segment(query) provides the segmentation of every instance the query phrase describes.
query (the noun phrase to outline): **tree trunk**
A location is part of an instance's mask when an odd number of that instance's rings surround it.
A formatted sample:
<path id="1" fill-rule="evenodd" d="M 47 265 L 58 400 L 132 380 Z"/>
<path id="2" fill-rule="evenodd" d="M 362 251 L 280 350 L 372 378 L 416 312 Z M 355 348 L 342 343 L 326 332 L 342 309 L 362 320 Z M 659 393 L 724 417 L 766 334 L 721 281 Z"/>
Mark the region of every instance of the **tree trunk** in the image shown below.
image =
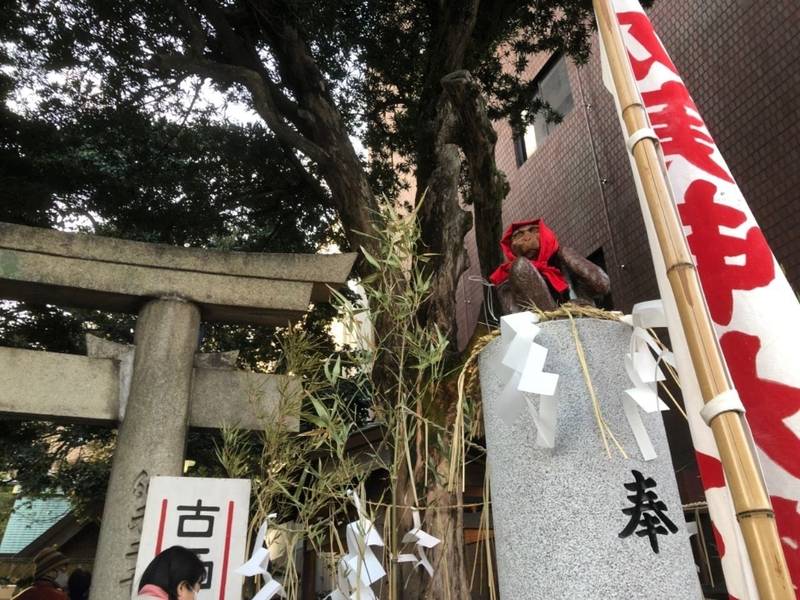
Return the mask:
<path id="1" fill-rule="evenodd" d="M 433 451 L 437 456 L 431 457 L 437 464 L 436 481 L 430 483 L 427 494 L 428 515 L 426 521 L 429 530 L 435 533 L 442 541 L 431 558 L 435 575 L 430 579 L 424 597 L 439 600 L 454 600 L 469 599 L 471 595 L 465 557 L 463 526 L 463 496 L 459 485 L 453 493 L 448 492 L 446 483 L 450 466 L 449 453 L 438 457 L 438 451 Z"/>
<path id="2" fill-rule="evenodd" d="M 468 202 L 474 209 L 476 238 L 481 274 L 486 278 L 504 259 L 499 244 L 502 231 L 502 202 L 510 189 L 505 176 L 497 167 L 495 157 L 496 133 L 487 115 L 486 103 L 479 85 L 467 70 L 452 72 L 442 79 L 442 85 L 458 115 L 458 143 L 465 155 L 468 168 L 469 192 Z"/>
<path id="3" fill-rule="evenodd" d="M 355 150 L 346 127 L 325 80 L 296 24 L 292 19 L 293 9 L 291 3 L 284 0 L 265 1 L 267 21 L 262 24 L 277 59 L 282 82 L 292 90 L 299 107 L 292 114 L 292 121 L 303 135 L 327 153 L 327 159 L 318 162 L 320 173 L 328 185 L 343 227 L 353 250 L 363 246 L 372 250 L 374 242 L 369 236 L 373 234 L 375 225 L 379 222 L 378 205 L 368 181 L 364 167 Z"/>
<path id="4" fill-rule="evenodd" d="M 463 153 L 468 168 L 469 196 L 475 212 L 475 223 L 481 271 L 485 276 L 502 261 L 499 243 L 501 232 L 502 202 L 509 190 L 504 174 L 497 169 L 494 154 L 496 135 L 487 116 L 485 103 L 479 86 L 467 71 L 457 71 L 442 78 L 443 93 L 440 97 L 437 114 L 433 165 L 420 213 L 424 231 L 438 226 L 437 234 L 425 237 L 439 241 L 439 247 L 427 249 L 441 254 L 433 264 L 438 274 L 434 287 L 428 317 L 448 334 L 456 349 L 456 291 L 459 279 L 468 266 L 464 238 L 472 224 L 472 215 L 461 208 L 458 186 Z M 451 431 L 455 416 L 457 393 L 454 386 L 441 386 L 435 420 L 447 429 L 441 436 L 441 447 L 431 446 L 433 456 L 419 458 L 437 466 L 435 476 L 430 478 L 426 493 L 428 510 L 425 517 L 430 532 L 443 541 L 432 553 L 435 571 L 425 590 L 424 597 L 439 600 L 470 598 L 470 593 L 464 556 L 462 495 L 459 484 L 452 493 L 447 490 L 450 462 L 449 450 L 453 442 Z"/>
<path id="5" fill-rule="evenodd" d="M 487 274 L 500 260 L 497 244 L 500 236 L 501 204 L 508 188 L 494 161 L 495 137 L 479 87 L 465 70 L 447 75 L 464 67 L 481 4 L 480 0 L 430 3 L 432 28 L 417 115 L 417 199 L 424 195 L 419 211 L 423 252 L 436 254 L 427 266 L 434 275 L 431 296 L 419 321 L 435 325 L 451 342 L 449 363 L 454 367 L 457 360 L 456 291 L 460 277 L 469 265 L 463 239 L 473 225 L 473 214 L 462 209 L 462 201 L 473 204 L 482 274 Z M 266 69 L 246 30 L 238 31 L 226 8 L 213 0 L 198 0 L 194 4 L 215 30 L 214 51 L 205 54 L 205 25 L 186 7 L 178 15 L 193 31 L 192 51 L 184 56 L 164 58 L 165 65 L 210 76 L 219 81 L 236 81 L 245 85 L 252 94 L 254 107 L 282 143 L 312 160 L 327 185 L 351 247 L 373 249 L 375 243 L 361 233 L 372 234 L 379 223 L 378 204 L 368 182 L 366 171 L 352 145 L 347 127 L 295 19 L 292 1 L 272 0 L 247 4 L 248 16 L 257 22 L 276 61 L 279 78 Z M 462 498 L 460 491 L 448 492 L 449 456 L 456 395 L 452 387 L 444 386 L 430 408 L 436 422 L 447 429 L 427 458 L 417 451 L 416 459 L 422 470 L 432 463 L 436 469 L 425 492 L 427 530 L 443 541 L 431 554 L 435 575 L 427 580 L 424 597 L 436 600 L 462 600 L 470 597 L 464 559 Z M 459 185 L 465 158 L 467 163 L 469 192 L 462 200 Z"/>
<path id="6" fill-rule="evenodd" d="M 449 99 L 442 94 L 435 124 L 436 134 L 434 144 L 433 169 L 426 182 L 419 212 L 423 245 L 420 251 L 435 254 L 426 267 L 435 273 L 429 304 L 426 308 L 426 321 L 434 324 L 451 340 L 452 350 L 456 350 L 457 332 L 455 302 L 455 293 L 459 279 L 468 266 L 468 260 L 464 243 L 464 238 L 472 225 L 472 215 L 461 208 L 458 184 L 462 161 L 458 147 L 453 142 L 458 124 L 455 112 Z"/>

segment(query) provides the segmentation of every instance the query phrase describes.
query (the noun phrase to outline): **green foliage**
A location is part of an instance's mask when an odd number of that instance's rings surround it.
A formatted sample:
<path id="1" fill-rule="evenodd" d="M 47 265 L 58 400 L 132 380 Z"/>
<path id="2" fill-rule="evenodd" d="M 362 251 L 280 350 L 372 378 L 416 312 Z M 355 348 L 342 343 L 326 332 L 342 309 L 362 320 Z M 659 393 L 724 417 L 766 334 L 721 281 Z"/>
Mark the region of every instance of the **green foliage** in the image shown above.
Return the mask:
<path id="1" fill-rule="evenodd" d="M 208 111 L 194 111 L 178 121 L 160 106 L 138 102 L 112 103 L 78 73 L 67 73 L 65 81 L 47 79 L 48 70 L 56 63 L 44 61 L 41 51 L 44 40 L 22 39 L 24 31 L 5 29 L 5 43 L 19 44 L 3 57 L 14 69 L 0 74 L 0 221 L 82 229 L 105 235 L 152 242 L 251 251 L 313 252 L 321 245 L 337 239 L 327 201 L 299 177 L 272 136 L 260 124 L 238 125 L 212 119 Z M 0 470 L 11 472 L 29 497 L 61 489 L 70 496 L 82 517 L 99 519 L 116 432 L 100 426 L 56 426 L 52 423 L 4 421 L 0 423 Z M 85 333 L 93 333 L 122 343 L 133 343 L 134 316 L 3 302 L 0 306 L 0 345 L 85 355 Z M 201 351 L 240 350 L 240 366 L 261 371 L 279 356 L 273 328 L 205 324 Z M 191 432 L 188 443 L 188 456 L 198 462 L 193 474 L 219 474 L 211 433 Z M 310 330 L 323 333 L 333 311 L 321 304 L 305 320 Z M 38 104 L 13 110 L 9 104 L 28 88 L 37 89 Z M 80 458 L 67 460 L 71 452 Z M 92 452 L 78 451 L 86 445 Z"/>
<path id="2" fill-rule="evenodd" d="M 16 497 L 11 488 L 7 486 L 0 486 L 0 537 L 3 534 L 11 514 Z"/>
<path id="3" fill-rule="evenodd" d="M 315 550 L 343 554 L 340 525 L 354 517 L 346 495 L 350 488 L 361 494 L 369 478 L 380 477 L 386 484 L 374 516 L 385 524 L 384 536 L 393 554 L 403 551 L 400 539 L 402 509 L 410 505 L 425 510 L 425 497 L 417 488 L 430 478 L 444 477 L 428 459 L 428 448 L 436 447 L 440 455 L 448 452 L 447 432 L 441 424 L 426 418 L 448 373 L 444 370 L 447 339 L 433 326 L 418 321 L 419 309 L 429 294 L 432 276 L 423 274 L 422 266 L 430 257 L 414 254 L 420 237 L 415 213 L 402 217 L 388 207 L 381 219 L 385 226 L 377 231 L 377 255 L 364 253 L 376 270 L 361 282 L 369 306 L 335 291 L 336 303 L 353 345 L 328 355 L 322 342 L 298 327 L 287 331 L 281 340 L 286 371 L 302 380 L 302 390 L 285 389 L 281 414 L 297 415 L 308 427 L 299 437 L 274 422 L 264 422 L 264 430 L 257 438 L 243 431 L 226 430 L 218 454 L 229 476 L 248 477 L 253 481 L 256 510 L 254 529 L 272 512 L 278 516 L 271 528 L 283 535 L 290 547 L 306 539 Z M 350 405 L 352 389 L 368 399 L 374 420 L 357 430 Z M 274 566 L 285 576 L 284 584 L 294 590 L 299 582 L 290 554 Z M 365 335 L 360 319 L 367 311 L 372 323 L 382 322 L 381 330 Z M 376 429 L 384 433 L 375 441 L 353 450 L 351 445 Z M 396 563 L 386 564 L 391 579 Z"/>
<path id="4" fill-rule="evenodd" d="M 393 198 L 418 175 L 434 170 L 430 152 L 443 76 L 456 69 L 470 69 L 481 83 L 493 117 L 518 119 L 522 111 L 537 108 L 525 70 L 528 51 L 563 51 L 579 61 L 586 60 L 591 25 L 589 0 L 444 2 L 380 0 L 231 2 L 64 0 L 0 0 L 0 185 L 0 221 L 83 230 L 142 241 L 250 251 L 312 252 L 332 241 L 345 248 L 346 198 L 333 198 L 325 170 L 266 128 L 253 112 L 253 97 L 226 68 L 243 66 L 260 74 L 281 106 L 281 120 L 302 136 L 319 120 L 312 103 L 329 98 L 348 133 L 369 151 L 361 161 L 374 195 Z M 422 440 L 445 447 L 443 406 L 433 407 L 444 375 L 445 335 L 417 319 L 436 273 L 421 274 L 426 257 L 416 255 L 408 244 L 420 232 L 399 224 L 379 234 L 381 252 L 364 258 L 375 273 L 365 284 L 377 333 L 373 344 L 312 366 L 296 357 L 330 357 L 336 350 L 324 334 L 333 311 L 321 305 L 302 324 L 308 336 L 295 353 L 291 342 L 276 345 L 271 328 L 213 325 L 205 327 L 202 351 L 240 349 L 240 365 L 262 370 L 268 363 L 320 384 L 302 405 L 307 429 L 302 437 L 253 439 L 249 454 L 279 470 L 262 479 L 261 506 L 277 504 L 282 518 L 297 518 L 306 530 L 319 531 L 322 507 L 360 477 L 345 460 L 326 486 L 298 494 L 314 481 L 325 481 L 326 466 L 309 458 L 308 450 L 339 457 L 352 423 L 365 419 L 364 398 L 391 433 L 389 473 L 395 477 L 399 463 L 422 452 L 397 440 Z M 29 496 L 61 488 L 96 515 L 115 432 L 103 428 L 0 422 L 0 469 L 13 472 Z M 82 354 L 84 333 L 95 332 L 122 342 L 132 342 L 132 316 L 0 303 L 0 344 Z M 297 77 L 302 62 L 277 46 L 271 27 L 285 20 L 296 30 L 320 75 L 318 81 Z M 188 456 L 198 459 L 197 473 L 212 473 L 219 467 L 211 434 L 191 433 Z M 161 56 L 190 55 L 222 68 L 200 76 L 161 69 Z M 98 452 L 72 464 L 67 458 L 70 452 L 87 444 Z M 339 137 L 321 135 L 324 152 L 340 153 Z M 245 468 L 223 451 L 219 458 L 233 471 Z M 344 295 L 338 303 L 353 314 L 362 310 Z M 245 122 L 231 120 L 228 110 L 245 113 Z M 442 211 L 434 229 L 453 217 Z M 467 5 L 476 7 L 473 16 L 458 13 Z M 223 17 L 210 19 L 214 6 Z M 418 435 L 423 422 L 430 434 Z"/>
<path id="5" fill-rule="evenodd" d="M 131 114 L 171 116 L 172 128 L 183 131 L 177 136 L 165 122 L 156 144 L 145 136 L 123 136 L 120 150 L 134 143 L 142 155 L 136 164 L 145 172 L 162 167 L 169 173 L 170 158 L 161 159 L 162 148 L 172 143 L 191 144 L 184 136 L 203 123 L 193 117 L 181 128 L 176 124 L 189 106 L 208 117 L 221 111 L 207 104 L 193 102 L 199 80 L 159 70 L 158 56 L 200 52 L 213 63 L 253 65 L 241 57 L 256 54 L 276 83 L 290 98 L 291 58 L 275 48 L 270 35 L 270 21 L 289 20 L 304 38 L 349 132 L 359 137 L 370 152 L 367 167 L 376 192 L 392 195 L 406 184 L 397 175 L 413 172 L 420 155 L 420 139 L 430 125 L 442 75 L 457 69 L 468 69 L 478 77 L 490 102 L 492 118 L 519 117 L 522 110 L 536 109 L 535 88 L 525 73 L 531 52 L 564 52 L 579 62 L 587 60 L 593 24 L 590 0 L 509 1 L 475 2 L 474 12 L 463 19 L 472 22 L 458 46 L 445 38 L 464 24 L 447 22 L 448 15 L 458 15 L 458 2 L 363 0 L 253 3 L 244 1 L 226 3 L 222 10 L 231 30 L 227 33 L 205 22 L 200 33 L 188 27 L 186 15 L 210 13 L 195 3 L 146 1 L 109 3 L 102 0 L 32 1 L 6 0 L 5 48 L 19 84 L 38 90 L 44 98 L 36 112 L 52 114 L 59 123 L 70 113 L 90 103 L 101 115 L 87 111 L 86 127 L 101 134 L 106 109 L 114 109 L 109 133 L 135 131 L 136 121 L 123 121 Z M 113 176 L 121 171 L 113 155 L 91 146 L 70 157 L 77 163 L 93 163 Z M 224 95 L 224 101 L 250 103 L 250 99 L 230 76 L 215 75 L 210 83 Z M 258 158 L 258 144 L 244 139 L 237 157 Z M 243 44 L 237 55 L 231 55 L 229 34 Z M 307 208 L 319 203 L 321 197 L 298 200 Z M 66 75 L 66 82 L 55 84 L 48 74 Z M 319 195 L 319 186 L 307 186 L 306 191 Z"/>

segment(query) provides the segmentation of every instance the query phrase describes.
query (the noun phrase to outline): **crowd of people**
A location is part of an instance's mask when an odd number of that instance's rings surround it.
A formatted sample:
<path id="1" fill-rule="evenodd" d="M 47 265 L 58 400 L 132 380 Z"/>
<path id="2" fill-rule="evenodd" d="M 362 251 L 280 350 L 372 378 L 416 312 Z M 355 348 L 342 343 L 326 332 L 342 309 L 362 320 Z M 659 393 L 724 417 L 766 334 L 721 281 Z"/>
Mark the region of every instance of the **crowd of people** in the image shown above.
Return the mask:
<path id="1" fill-rule="evenodd" d="M 205 572 L 205 567 L 196 554 L 185 548 L 178 546 L 173 546 L 158 554 L 145 569 L 140 579 L 138 591 L 140 600 L 196 600 Z M 12 600 L 88 600 L 91 581 L 91 574 L 83 569 L 77 568 L 68 573 L 69 559 L 55 548 L 47 548 L 39 553 L 34 559 L 35 569 L 32 584 L 15 596 Z"/>

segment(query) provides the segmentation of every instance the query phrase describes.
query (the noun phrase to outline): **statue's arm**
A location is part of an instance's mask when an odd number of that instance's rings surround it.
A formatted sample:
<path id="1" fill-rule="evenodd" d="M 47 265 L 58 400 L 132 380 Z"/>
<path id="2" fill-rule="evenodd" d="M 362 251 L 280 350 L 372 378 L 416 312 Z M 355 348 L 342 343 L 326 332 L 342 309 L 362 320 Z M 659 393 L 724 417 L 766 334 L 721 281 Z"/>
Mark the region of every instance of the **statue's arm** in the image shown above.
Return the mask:
<path id="1" fill-rule="evenodd" d="M 609 293 L 610 289 L 610 281 L 608 275 L 599 267 L 587 259 L 570 247 L 561 245 L 558 251 L 558 254 L 564 265 L 568 268 L 574 279 L 580 280 L 583 288 L 595 296 L 603 296 Z"/>

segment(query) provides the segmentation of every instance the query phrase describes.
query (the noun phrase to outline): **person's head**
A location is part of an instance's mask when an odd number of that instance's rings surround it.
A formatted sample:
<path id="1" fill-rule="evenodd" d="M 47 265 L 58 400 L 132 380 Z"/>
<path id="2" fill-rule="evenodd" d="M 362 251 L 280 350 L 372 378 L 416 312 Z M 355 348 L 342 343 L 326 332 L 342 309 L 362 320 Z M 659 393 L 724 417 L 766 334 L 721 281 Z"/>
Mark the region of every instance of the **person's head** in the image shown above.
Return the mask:
<path id="1" fill-rule="evenodd" d="M 530 223 L 521 226 L 514 229 L 511 236 L 511 249 L 516 256 L 523 256 L 532 259 L 537 259 L 540 247 L 539 232 L 539 227 L 538 223 Z"/>
<path id="2" fill-rule="evenodd" d="M 91 573 L 77 567 L 69 576 L 67 583 L 67 589 L 70 600 L 87 600 L 91 583 Z"/>
<path id="3" fill-rule="evenodd" d="M 146 585 L 154 585 L 166 592 L 171 600 L 194 600 L 197 596 L 205 572 L 205 568 L 201 560 L 192 551 L 180 546 L 173 546 L 163 551 L 152 560 L 143 573 L 139 585 L 139 591 Z"/>
<path id="4" fill-rule="evenodd" d="M 58 583 L 62 585 L 66 583 L 65 579 L 66 569 L 68 562 L 68 558 L 54 547 L 50 547 L 42 550 L 34 557 L 34 565 L 35 567 L 34 580 L 49 580 Z"/>

